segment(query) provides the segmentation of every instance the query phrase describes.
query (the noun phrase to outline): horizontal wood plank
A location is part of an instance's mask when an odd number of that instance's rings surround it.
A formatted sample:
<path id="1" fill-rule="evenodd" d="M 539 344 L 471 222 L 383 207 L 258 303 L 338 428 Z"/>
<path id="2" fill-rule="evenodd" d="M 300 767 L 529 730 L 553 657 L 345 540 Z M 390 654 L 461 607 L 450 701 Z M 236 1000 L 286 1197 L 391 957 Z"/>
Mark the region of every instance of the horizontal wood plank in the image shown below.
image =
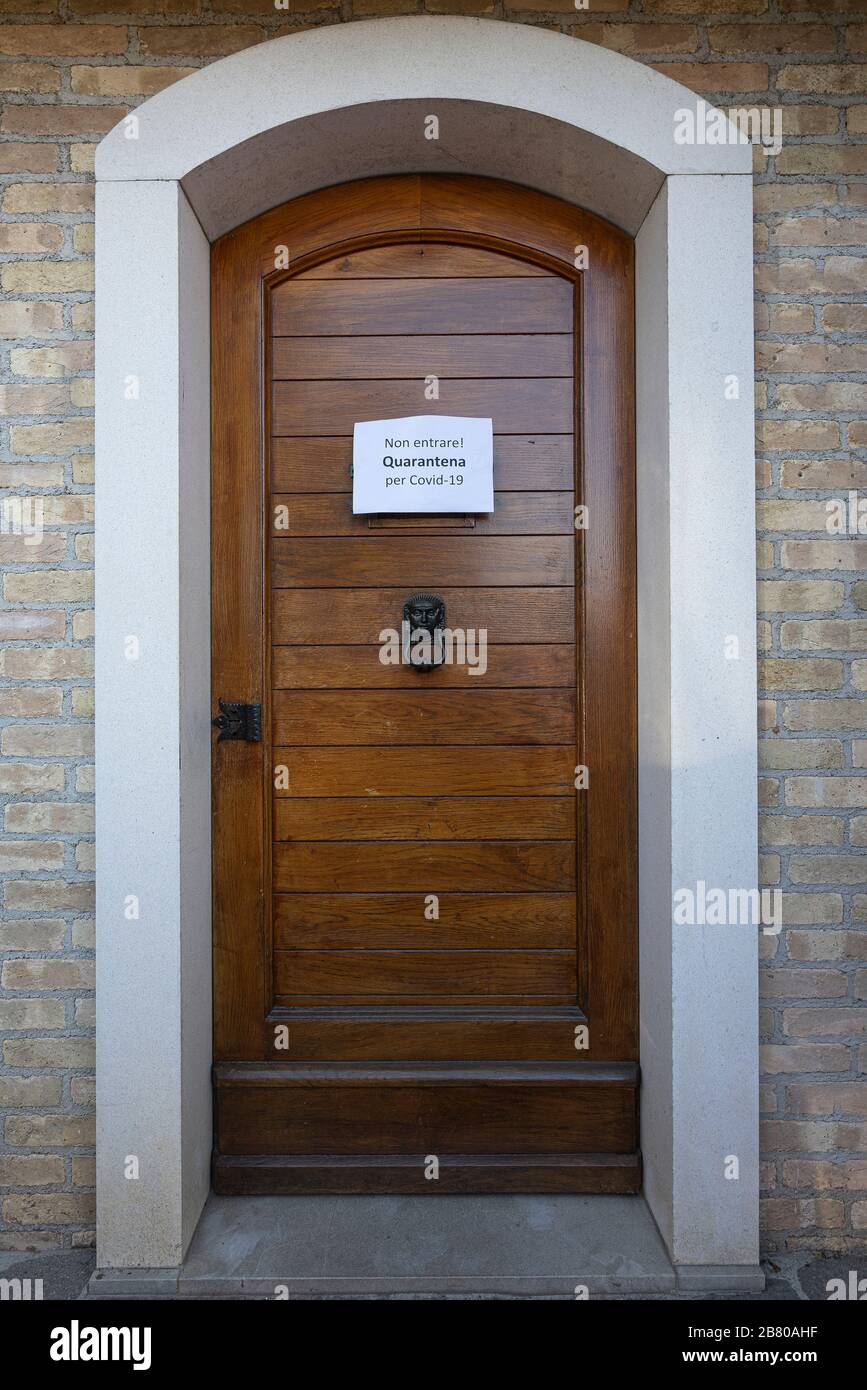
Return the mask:
<path id="1" fill-rule="evenodd" d="M 296 749 L 278 746 L 273 749 L 274 764 L 286 767 L 287 786 L 275 788 L 277 796 L 443 796 L 532 795 L 545 796 L 573 794 L 575 753 L 571 747 L 535 748 L 496 747 L 482 748 L 440 748 L 434 758 L 426 748 Z"/>
<path id="2" fill-rule="evenodd" d="M 445 1068 L 420 1075 L 417 1067 L 390 1074 L 372 1065 L 367 1073 L 350 1074 L 349 1067 L 320 1068 L 320 1080 L 303 1066 L 259 1080 L 261 1072 L 246 1076 L 237 1068 L 222 1068 L 217 1075 L 217 1147 L 223 1154 L 361 1153 L 384 1154 L 517 1153 L 631 1152 L 636 1144 L 635 1085 L 547 1076 L 544 1068 L 530 1066 L 515 1075 L 498 1076 L 494 1065 L 489 1074 L 454 1064 L 454 1080 Z"/>
<path id="3" fill-rule="evenodd" d="M 417 1155 L 378 1157 L 312 1156 L 308 1157 L 216 1155 L 213 1161 L 213 1189 L 219 1195 L 360 1195 L 431 1195 L 426 1162 Z M 464 1194 L 625 1195 L 641 1191 L 641 1164 L 638 1154 L 551 1155 L 544 1157 L 512 1154 L 487 1157 L 451 1154 L 442 1156 L 436 1185 L 438 1193 Z"/>
<path id="4" fill-rule="evenodd" d="M 574 893 L 495 894 L 440 894 L 438 920 L 425 918 L 425 897 L 417 891 L 408 894 L 340 893 L 277 894 L 273 898 L 274 949 L 296 948 L 343 949 L 352 947 L 397 949 L 574 948 L 576 940 L 576 903 Z M 555 799 L 539 798 L 543 806 Z M 527 800 L 516 798 L 517 805 L 525 805 Z"/>
<path id="5" fill-rule="evenodd" d="M 533 997 L 568 994 L 575 989 L 575 957 L 572 951 L 352 951 L 278 950 L 274 958 L 275 988 L 278 995 L 320 995 L 411 994 L 423 1001 L 427 995 L 480 996 L 491 994 Z"/>
<path id="6" fill-rule="evenodd" d="M 575 571 L 575 542 L 572 536 L 532 538 L 520 537 L 449 536 L 442 538 L 372 534 L 368 537 L 324 539 L 275 539 L 272 544 L 272 575 L 275 586 L 324 587 L 388 586 L 399 579 L 406 592 L 438 590 L 441 585 L 490 587 L 494 578 L 503 586 L 572 585 Z"/>
<path id="7" fill-rule="evenodd" d="M 427 384 L 423 375 L 412 381 L 349 380 L 292 382 L 274 381 L 271 392 L 271 434 L 297 436 L 352 435 L 356 422 L 418 415 L 491 417 L 496 433 L 570 433 L 573 428 L 573 389 L 571 379 L 562 377 L 460 379 L 440 378 L 438 397 L 434 402 L 426 397 Z M 455 454 L 456 450 L 418 447 L 400 451 L 400 456 Z M 442 438 L 452 438 L 446 426 Z"/>
<path id="8" fill-rule="evenodd" d="M 563 332 L 571 332 L 574 310 L 574 289 L 570 282 L 558 277 L 511 277 L 497 278 L 390 279 L 387 286 L 376 280 L 310 282 L 295 277 L 274 288 L 271 298 L 272 332 L 278 336 L 299 336 Z"/>
<path id="9" fill-rule="evenodd" d="M 293 277 L 298 281 L 397 278 L 487 277 L 549 276 L 555 273 L 531 262 L 476 246 L 420 241 L 415 241 L 367 248 L 329 259 Z"/>
<path id="10" fill-rule="evenodd" d="M 354 336 L 272 338 L 270 371 L 273 380 L 423 379 L 432 375 L 442 378 L 497 378 L 572 377 L 574 344 L 572 334 L 513 334 L 378 336 L 366 337 L 362 345 Z"/>
<path id="11" fill-rule="evenodd" d="M 530 797 L 520 798 L 274 798 L 274 839 L 279 840 L 391 840 L 395 841 L 485 839 L 573 839 L 575 831 L 574 797 Z"/>
<path id="12" fill-rule="evenodd" d="M 272 594 L 272 641 L 279 645 L 376 645 L 383 627 L 399 625 L 406 596 L 404 589 L 277 589 Z M 447 622 L 454 628 L 485 630 L 490 644 L 572 643 L 575 631 L 574 590 L 565 588 L 466 589 L 444 588 L 439 591 L 446 605 Z"/>
<path id="13" fill-rule="evenodd" d="M 272 716 L 273 739 L 284 746 L 329 745 L 435 746 L 467 744 L 540 745 L 575 744 L 575 707 L 573 690 L 556 688 L 541 691 L 487 690 L 435 690 L 357 692 L 349 699 L 341 692 L 275 691 Z"/>
<path id="14" fill-rule="evenodd" d="M 272 492 L 321 493 L 325 492 L 352 493 L 352 437 L 327 435 L 306 437 L 278 436 L 270 439 Z M 499 491 L 561 491 L 573 487 L 574 441 L 572 434 L 494 435 L 494 488 Z"/>
<path id="15" fill-rule="evenodd" d="M 275 892 L 403 892 L 418 887 L 423 892 L 560 892 L 575 887 L 575 846 L 568 842 L 417 842 L 410 854 L 402 843 L 344 842 L 277 842 L 273 850 L 273 887 Z"/>
<path id="16" fill-rule="evenodd" d="M 384 664 L 380 659 L 381 648 L 355 646 L 273 647 L 272 680 L 274 689 L 420 689 L 449 689 L 574 687 L 576 682 L 575 647 L 564 644 L 539 646 L 495 645 L 487 647 L 485 670 L 480 662 L 471 666 L 455 662 L 421 672 L 408 664 Z"/>
<path id="17" fill-rule="evenodd" d="M 475 515 L 472 528 L 475 535 L 570 535 L 574 533 L 574 509 L 572 491 L 558 492 L 509 492 L 495 494 L 493 513 Z M 332 494 L 276 494 L 271 499 L 272 534 L 276 537 L 312 537 L 369 536 L 372 528 L 367 514 L 353 514 L 351 497 Z M 439 518 L 431 516 L 400 518 L 414 529 L 422 530 L 428 525 L 435 531 L 463 518 L 446 515 Z M 456 497 L 460 491 L 460 485 L 451 485 L 447 480 L 443 487 L 430 488 L 430 492 Z"/>

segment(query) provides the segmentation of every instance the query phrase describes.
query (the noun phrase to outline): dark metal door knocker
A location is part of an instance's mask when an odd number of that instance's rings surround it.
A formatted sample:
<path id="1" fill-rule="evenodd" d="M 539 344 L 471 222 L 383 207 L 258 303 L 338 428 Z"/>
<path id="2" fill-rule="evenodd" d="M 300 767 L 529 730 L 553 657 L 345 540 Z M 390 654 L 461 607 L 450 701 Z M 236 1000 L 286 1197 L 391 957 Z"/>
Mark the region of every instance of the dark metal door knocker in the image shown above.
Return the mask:
<path id="1" fill-rule="evenodd" d="M 444 663 L 443 634 L 446 618 L 446 604 L 440 596 L 427 593 L 419 593 L 407 598 L 403 610 L 403 635 L 404 659 L 418 671 L 428 671 Z"/>

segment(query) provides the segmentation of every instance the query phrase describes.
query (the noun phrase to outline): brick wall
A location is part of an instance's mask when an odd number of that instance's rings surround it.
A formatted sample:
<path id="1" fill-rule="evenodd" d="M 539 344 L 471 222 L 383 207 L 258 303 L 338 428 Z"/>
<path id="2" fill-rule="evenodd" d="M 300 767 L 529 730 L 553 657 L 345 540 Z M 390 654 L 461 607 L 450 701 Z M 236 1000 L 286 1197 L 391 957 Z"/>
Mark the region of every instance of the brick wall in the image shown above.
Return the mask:
<path id="1" fill-rule="evenodd" d="M 717 104 L 761 103 L 785 109 L 785 146 L 776 158 L 756 158 L 757 524 L 758 528 L 762 878 L 783 890 L 785 929 L 762 940 L 764 1247 L 844 1252 L 867 1247 L 867 737 L 864 719 L 867 661 L 867 538 L 828 536 L 824 501 L 867 487 L 867 15 L 861 0 L 597 0 L 578 13 L 572 0 L 339 0 L 291 0 L 279 11 L 272 0 L 144 0 L 124 9 L 117 0 L 0 0 L 0 383 L 0 498 L 43 498 L 45 534 L 38 546 L 6 525 L 0 533 L 0 799 L 3 805 L 0 1012 L 0 1187 L 3 1191 L 0 1247 L 27 1249 L 89 1244 L 93 1239 L 92 594 L 92 160 L 94 143 L 132 106 L 200 65 L 280 33 L 368 16 L 426 12 L 476 14 L 543 25 L 622 51 L 676 78 Z"/>

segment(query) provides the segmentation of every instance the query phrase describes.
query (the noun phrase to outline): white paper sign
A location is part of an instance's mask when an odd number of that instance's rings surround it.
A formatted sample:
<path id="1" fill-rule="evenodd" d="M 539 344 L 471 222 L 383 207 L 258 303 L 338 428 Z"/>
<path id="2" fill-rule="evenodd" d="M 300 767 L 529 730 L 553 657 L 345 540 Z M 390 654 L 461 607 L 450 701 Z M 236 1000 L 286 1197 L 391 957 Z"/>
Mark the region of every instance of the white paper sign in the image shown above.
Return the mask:
<path id="1" fill-rule="evenodd" d="M 353 457 L 353 513 L 489 513 L 494 510 L 493 483 L 493 444 L 492 419 L 424 415 L 395 419 L 355 423 Z"/>

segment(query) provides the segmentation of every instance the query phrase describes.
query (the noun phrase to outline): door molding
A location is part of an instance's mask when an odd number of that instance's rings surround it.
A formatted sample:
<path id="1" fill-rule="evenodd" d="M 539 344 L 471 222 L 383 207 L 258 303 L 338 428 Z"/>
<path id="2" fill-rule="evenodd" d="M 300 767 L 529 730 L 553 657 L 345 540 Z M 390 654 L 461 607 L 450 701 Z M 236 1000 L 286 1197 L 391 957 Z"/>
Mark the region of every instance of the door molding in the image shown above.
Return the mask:
<path id="1" fill-rule="evenodd" d="M 564 36 L 500 22 L 414 17 L 330 27 L 264 44 L 196 73 L 138 108 L 138 141 L 119 127 L 101 143 L 97 161 L 97 605 L 98 1257 L 101 1267 L 174 1266 L 181 1261 L 207 1194 L 210 1144 L 210 879 L 208 580 L 208 239 L 257 215 L 276 168 L 284 172 L 271 202 L 366 173 L 414 173 L 448 157 L 453 172 L 512 179 L 602 212 L 636 231 L 641 1001 L 645 1193 L 676 1265 L 755 1266 L 758 1252 L 757 1027 L 756 934 L 748 928 L 673 927 L 672 893 L 699 880 L 724 888 L 750 888 L 757 880 L 752 393 L 725 400 L 724 377 L 752 378 L 751 151 L 740 146 L 678 147 L 672 139 L 674 112 L 696 98 L 648 67 Z M 421 110 L 440 110 L 451 124 L 443 149 L 421 137 Z M 123 1155 L 139 1153 L 143 1179 L 132 1186 L 123 1178 Z M 142 660 L 126 662 L 122 642 L 130 631 L 140 635 Z M 135 932 L 122 913 L 129 893 L 141 899 Z M 133 372 L 142 383 L 138 401 L 125 400 L 124 377 Z M 727 1153 L 740 1157 L 740 1181 L 722 1177 Z M 741 658 L 725 661 L 724 638 L 739 637 Z"/>

